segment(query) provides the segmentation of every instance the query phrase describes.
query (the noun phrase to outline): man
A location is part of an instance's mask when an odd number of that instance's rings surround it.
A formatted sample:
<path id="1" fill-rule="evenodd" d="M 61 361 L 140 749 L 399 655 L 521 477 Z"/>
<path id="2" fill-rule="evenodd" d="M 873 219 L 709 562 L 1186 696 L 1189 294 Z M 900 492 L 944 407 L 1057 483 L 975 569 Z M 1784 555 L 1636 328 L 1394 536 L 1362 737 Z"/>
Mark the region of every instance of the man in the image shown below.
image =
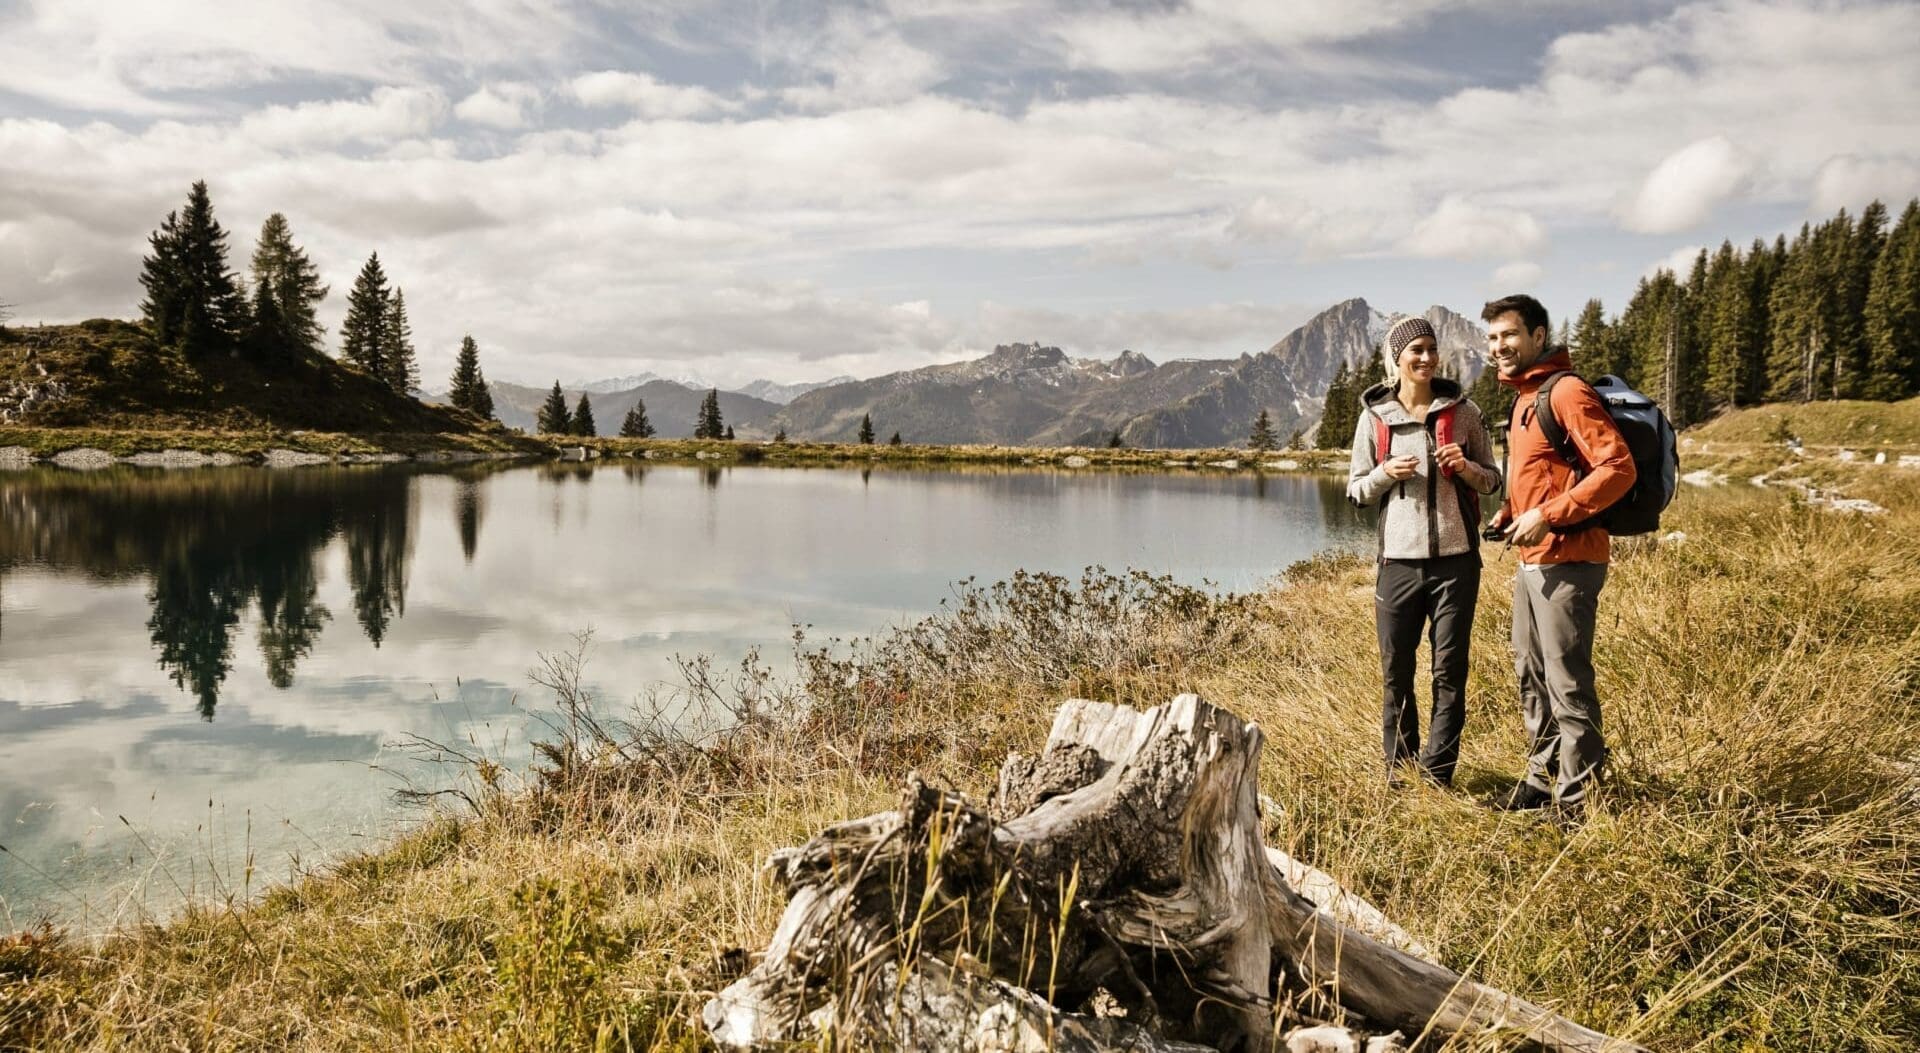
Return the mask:
<path id="1" fill-rule="evenodd" d="M 1577 377 L 1562 377 L 1549 388 L 1550 407 L 1578 456 L 1572 464 L 1555 450 L 1535 412 L 1535 396 L 1548 378 L 1573 368 L 1566 348 L 1550 348 L 1548 311 L 1532 296 L 1513 295 L 1486 303 L 1482 316 L 1488 327 L 1489 358 L 1503 382 L 1518 390 L 1507 434 L 1507 498 L 1492 522 L 1518 550 L 1520 562 L 1514 588 L 1512 641 L 1530 750 L 1525 778 L 1495 806 L 1509 811 L 1552 807 L 1563 821 L 1579 822 L 1606 754 L 1592 661 L 1598 599 L 1606 578 L 1610 553 L 1609 534 L 1591 519 L 1628 492 L 1637 475 L 1630 451 L 1593 388 Z"/>

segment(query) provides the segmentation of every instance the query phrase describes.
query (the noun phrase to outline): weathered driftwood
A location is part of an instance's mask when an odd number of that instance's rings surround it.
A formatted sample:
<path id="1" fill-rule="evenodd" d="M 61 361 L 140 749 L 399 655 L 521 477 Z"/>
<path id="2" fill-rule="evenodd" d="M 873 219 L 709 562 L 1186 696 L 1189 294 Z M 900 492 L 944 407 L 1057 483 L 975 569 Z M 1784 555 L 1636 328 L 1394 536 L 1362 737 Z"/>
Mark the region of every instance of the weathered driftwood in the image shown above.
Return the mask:
<path id="1" fill-rule="evenodd" d="M 707 1004 L 702 1017 L 718 1044 L 745 1049 L 831 1034 L 851 1046 L 930 1050 L 1268 1050 L 1291 1025 L 1322 1023 L 1301 1015 L 1301 1006 L 1346 1014 L 1372 1028 L 1416 1036 L 1506 1027 L 1552 1049 L 1637 1050 L 1401 950 L 1412 939 L 1328 877 L 1262 846 L 1256 784 L 1262 732 L 1189 694 L 1145 712 L 1081 700 L 1063 705 L 1040 757 L 1011 756 L 1001 770 L 992 813 L 913 778 L 899 810 L 835 825 L 802 847 L 782 851 L 770 862 L 788 887 L 789 907 L 759 964 Z M 1398 1048 L 1342 1029 L 1294 1030 L 1290 1048 L 1342 1048 L 1334 1036 L 1346 1033 L 1356 1051 Z M 1290 879 L 1315 887 L 1318 903 L 1295 890 Z"/>

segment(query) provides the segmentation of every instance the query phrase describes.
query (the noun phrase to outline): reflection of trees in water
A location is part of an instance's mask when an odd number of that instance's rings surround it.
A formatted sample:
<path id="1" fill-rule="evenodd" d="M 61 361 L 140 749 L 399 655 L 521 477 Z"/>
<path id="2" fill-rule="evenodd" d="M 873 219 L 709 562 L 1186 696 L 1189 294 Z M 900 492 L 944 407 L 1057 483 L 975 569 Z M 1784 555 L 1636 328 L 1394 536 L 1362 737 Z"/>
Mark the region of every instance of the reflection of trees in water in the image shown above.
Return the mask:
<path id="1" fill-rule="evenodd" d="M 707 489 L 717 489 L 721 480 L 722 470 L 718 467 L 703 468 L 703 482 Z"/>
<path id="2" fill-rule="evenodd" d="M 465 562 L 471 564 L 476 551 L 481 520 L 484 514 L 484 502 L 480 483 L 476 478 L 460 480 L 455 501 L 457 524 Z"/>
<path id="3" fill-rule="evenodd" d="M 311 652 L 331 614 L 320 602 L 317 557 L 335 536 L 344 535 L 356 615 L 369 638 L 378 645 L 403 607 L 413 534 L 412 470 L 311 468 L 272 472 L 250 468 L 172 472 L 113 469 L 84 475 L 47 470 L 12 474 L 0 482 L 0 570 L 30 563 L 75 570 L 107 582 L 147 576 L 151 612 L 147 626 L 159 663 L 176 685 L 196 696 L 201 714 L 211 720 L 222 685 L 232 667 L 232 635 L 250 605 L 258 606 L 260 650 L 269 683 L 284 689 L 292 684 L 296 665 Z M 463 545 L 478 537 L 477 497 L 470 528 L 462 511 Z"/>

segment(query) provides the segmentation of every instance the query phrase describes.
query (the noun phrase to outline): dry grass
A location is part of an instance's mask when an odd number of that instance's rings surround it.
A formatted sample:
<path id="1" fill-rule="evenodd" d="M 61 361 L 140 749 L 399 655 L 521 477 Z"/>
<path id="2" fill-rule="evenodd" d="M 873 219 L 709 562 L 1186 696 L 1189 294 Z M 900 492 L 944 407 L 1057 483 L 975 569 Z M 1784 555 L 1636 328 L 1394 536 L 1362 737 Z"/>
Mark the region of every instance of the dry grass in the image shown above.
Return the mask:
<path id="1" fill-rule="evenodd" d="M 551 656 L 542 677 L 571 715 L 525 784 L 478 757 L 464 761 L 466 805 L 395 846 L 238 907 L 212 907 L 90 947 L 47 932 L 0 943 L 0 1047 L 107 1049 L 483 1049 L 700 1047 L 690 1014 L 742 964 L 730 948 L 761 946 L 783 904 L 757 867 L 772 848 L 799 843 L 827 822 L 890 807 L 909 769 L 981 794 L 1007 748 L 1036 746 L 1056 702 L 1074 694 L 1146 706 L 1191 689 L 1258 721 L 1269 736 L 1262 783 L 1284 807 L 1269 836 L 1351 883 L 1455 967 L 1662 1050 L 1912 1049 L 1920 1022 L 1920 788 L 1915 759 L 1920 710 L 1920 513 L 1890 470 L 1824 466 L 1893 510 L 1883 516 L 1845 516 L 1807 506 L 1789 493 L 1740 485 L 1684 494 L 1669 523 L 1689 540 L 1621 551 L 1606 588 L 1597 658 L 1615 766 L 1597 815 L 1575 834 L 1478 805 L 1517 775 L 1522 740 L 1505 639 L 1512 560 L 1495 554 L 1485 573 L 1460 791 L 1387 792 L 1378 767 L 1378 669 L 1365 564 L 1328 558 L 1294 568 L 1287 587 L 1223 600 L 1148 578 L 1022 579 L 966 596 L 922 625 L 868 641 L 801 646 L 794 675 L 689 664 L 686 690 L 657 704 L 711 709 L 721 718 L 690 737 L 664 735 L 643 713 L 624 726 L 579 694 L 576 656 Z M 1496 1035 L 1457 1048 L 1501 1048 Z"/>

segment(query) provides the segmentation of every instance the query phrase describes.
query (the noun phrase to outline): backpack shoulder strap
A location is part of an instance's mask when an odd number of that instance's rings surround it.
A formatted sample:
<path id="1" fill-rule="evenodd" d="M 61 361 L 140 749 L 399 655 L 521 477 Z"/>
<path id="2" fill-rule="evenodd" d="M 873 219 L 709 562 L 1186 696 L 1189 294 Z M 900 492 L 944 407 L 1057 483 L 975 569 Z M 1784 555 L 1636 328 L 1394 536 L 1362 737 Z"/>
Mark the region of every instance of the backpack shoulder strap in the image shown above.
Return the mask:
<path id="1" fill-rule="evenodd" d="M 1434 414 L 1434 444 L 1436 448 L 1445 446 L 1455 441 L 1454 435 L 1455 414 L 1460 403 L 1454 402 L 1442 408 Z M 1440 474 L 1451 479 L 1455 475 L 1451 469 L 1443 468 Z"/>
<path id="2" fill-rule="evenodd" d="M 1374 424 L 1374 461 L 1376 465 L 1383 462 L 1390 447 L 1391 435 L 1390 427 L 1385 420 L 1376 414 L 1363 410 L 1371 416 Z"/>
<path id="3" fill-rule="evenodd" d="M 1534 414 L 1551 446 L 1571 465 L 1578 467 L 1580 463 L 1578 452 L 1571 442 L 1570 437 L 1555 415 L 1551 405 L 1551 390 L 1562 378 L 1573 377 L 1578 380 L 1577 374 L 1563 370 L 1551 374 L 1543 380 L 1535 395 L 1534 404 Z"/>

